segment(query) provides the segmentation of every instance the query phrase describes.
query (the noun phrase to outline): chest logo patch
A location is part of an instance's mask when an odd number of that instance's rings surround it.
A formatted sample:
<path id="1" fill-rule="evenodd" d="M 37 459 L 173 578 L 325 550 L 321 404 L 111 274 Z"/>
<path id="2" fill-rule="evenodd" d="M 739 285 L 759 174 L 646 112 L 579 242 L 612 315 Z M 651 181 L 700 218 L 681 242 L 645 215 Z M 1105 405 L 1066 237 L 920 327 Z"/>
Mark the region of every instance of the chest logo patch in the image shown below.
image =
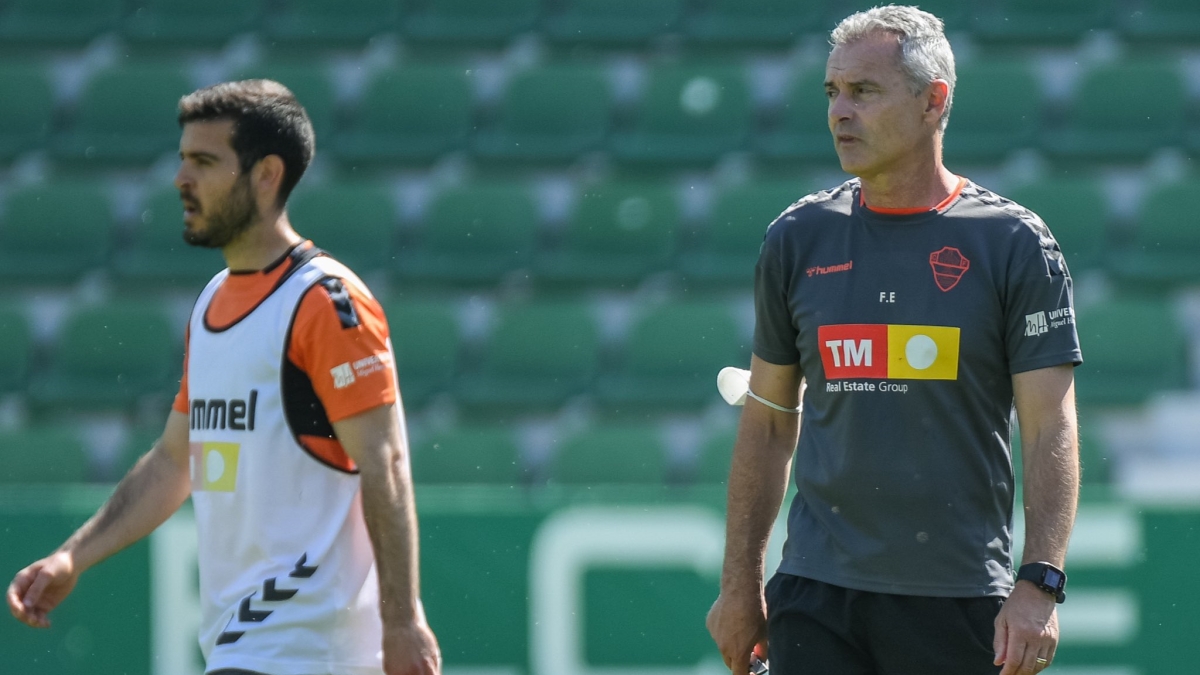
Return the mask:
<path id="1" fill-rule="evenodd" d="M 929 260 L 931 265 L 935 282 L 941 291 L 947 292 L 954 288 L 961 280 L 970 266 L 970 262 L 957 248 L 946 246 L 930 254 Z"/>
<path id="2" fill-rule="evenodd" d="M 960 344 L 960 329 L 955 327 L 911 325 L 861 324 L 822 325 L 818 329 L 818 340 L 821 358 L 827 380 L 846 379 L 957 380 Z"/>
<path id="3" fill-rule="evenodd" d="M 189 446 L 190 454 L 189 466 L 193 491 L 232 492 L 236 490 L 240 444 L 221 442 L 191 442 Z"/>

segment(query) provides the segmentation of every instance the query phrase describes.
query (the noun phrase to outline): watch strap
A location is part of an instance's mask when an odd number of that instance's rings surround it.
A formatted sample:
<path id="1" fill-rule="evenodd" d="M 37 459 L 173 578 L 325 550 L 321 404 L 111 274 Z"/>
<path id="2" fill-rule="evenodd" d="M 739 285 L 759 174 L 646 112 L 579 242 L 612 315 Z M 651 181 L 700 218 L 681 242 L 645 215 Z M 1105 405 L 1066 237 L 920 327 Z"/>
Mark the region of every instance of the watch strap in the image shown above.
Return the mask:
<path id="1" fill-rule="evenodd" d="M 1067 579 L 1065 572 L 1050 563 L 1038 562 L 1023 565 L 1018 569 L 1017 580 L 1025 580 L 1031 582 L 1040 589 L 1054 597 L 1057 603 L 1064 603 L 1066 595 L 1064 591 Z M 1046 579 L 1048 571 L 1060 581 L 1055 585 L 1048 583 Z"/>

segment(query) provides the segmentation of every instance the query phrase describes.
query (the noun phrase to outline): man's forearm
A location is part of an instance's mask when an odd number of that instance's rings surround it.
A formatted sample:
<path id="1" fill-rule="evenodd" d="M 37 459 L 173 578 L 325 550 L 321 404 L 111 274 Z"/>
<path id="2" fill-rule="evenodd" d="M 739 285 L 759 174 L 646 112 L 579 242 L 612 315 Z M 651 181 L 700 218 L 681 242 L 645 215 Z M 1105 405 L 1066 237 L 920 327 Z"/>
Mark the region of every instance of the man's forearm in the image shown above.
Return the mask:
<path id="1" fill-rule="evenodd" d="M 721 583 L 722 591 L 757 589 L 764 577 L 765 554 L 768 538 L 786 492 L 790 462 L 796 443 L 799 425 L 798 416 L 778 413 L 752 404 L 743 413 L 734 450 L 728 488 L 725 557 Z"/>
<path id="2" fill-rule="evenodd" d="M 395 461 L 389 461 L 372 471 L 362 473 L 362 489 L 364 516 L 374 551 L 380 588 L 381 614 L 385 623 L 398 622 L 411 622 L 418 614 L 419 583 L 418 534 L 411 476 L 407 462 L 397 454 Z"/>
<path id="3" fill-rule="evenodd" d="M 82 572 L 152 532 L 181 506 L 190 493 L 190 480 L 187 466 L 176 461 L 158 444 L 140 460 L 120 482 L 114 492 L 98 512 L 74 533 L 58 550 L 70 553 L 77 569 Z"/>
<path id="4" fill-rule="evenodd" d="M 1069 540 L 1075 518 L 1079 487 L 1079 470 L 1076 421 L 1072 411 L 1068 411 L 1031 437 L 1023 439 L 1023 497 L 1026 531 L 1022 563 L 1045 561 L 1060 567 L 1064 565 Z"/>

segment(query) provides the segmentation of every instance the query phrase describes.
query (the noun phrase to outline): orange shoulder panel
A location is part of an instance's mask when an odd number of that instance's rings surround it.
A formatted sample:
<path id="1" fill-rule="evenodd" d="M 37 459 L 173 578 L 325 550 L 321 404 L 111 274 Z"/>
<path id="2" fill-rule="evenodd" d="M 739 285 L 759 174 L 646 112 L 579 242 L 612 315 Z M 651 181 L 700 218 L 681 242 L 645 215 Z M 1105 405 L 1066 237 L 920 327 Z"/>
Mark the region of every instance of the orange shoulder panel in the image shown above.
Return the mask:
<path id="1" fill-rule="evenodd" d="M 394 365 L 388 346 L 389 335 L 386 320 L 378 302 L 354 280 L 341 280 L 352 312 L 337 306 L 329 290 L 322 284 L 315 285 L 301 301 L 293 326 L 287 357 L 307 374 L 331 422 L 339 421 L 381 405 L 393 404 L 397 399 Z"/>

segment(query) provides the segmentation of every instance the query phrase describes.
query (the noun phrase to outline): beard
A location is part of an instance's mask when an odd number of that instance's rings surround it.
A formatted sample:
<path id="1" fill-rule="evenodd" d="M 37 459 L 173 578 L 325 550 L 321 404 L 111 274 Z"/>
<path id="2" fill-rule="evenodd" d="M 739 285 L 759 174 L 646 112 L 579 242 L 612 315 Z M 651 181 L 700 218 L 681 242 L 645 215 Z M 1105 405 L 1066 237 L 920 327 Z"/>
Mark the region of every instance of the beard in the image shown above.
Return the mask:
<path id="1" fill-rule="evenodd" d="M 256 203 L 251 190 L 248 176 L 238 177 L 224 201 L 213 206 L 209 215 L 204 218 L 207 226 L 203 231 L 184 227 L 183 238 L 189 245 L 207 248 L 224 248 L 247 230 L 259 216 Z"/>

